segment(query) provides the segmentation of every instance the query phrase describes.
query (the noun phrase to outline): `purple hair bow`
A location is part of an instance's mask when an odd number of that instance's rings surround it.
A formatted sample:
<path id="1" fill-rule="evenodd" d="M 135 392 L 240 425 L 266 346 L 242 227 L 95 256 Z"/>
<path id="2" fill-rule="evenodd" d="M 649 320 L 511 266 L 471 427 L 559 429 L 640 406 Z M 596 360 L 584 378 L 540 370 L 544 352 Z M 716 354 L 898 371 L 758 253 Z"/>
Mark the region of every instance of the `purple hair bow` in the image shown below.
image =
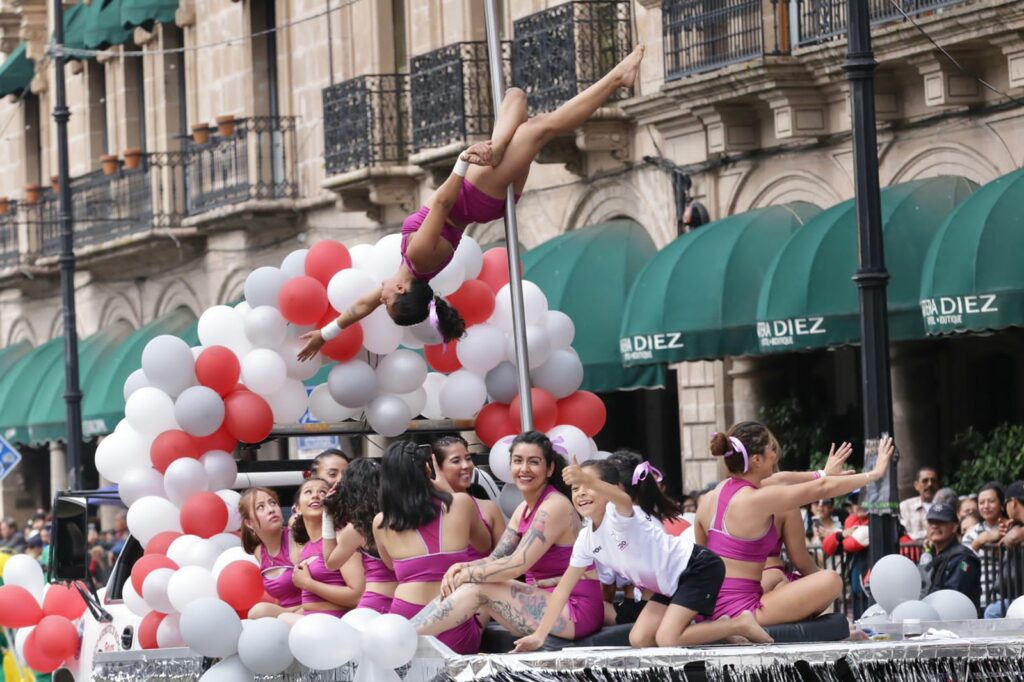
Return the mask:
<path id="1" fill-rule="evenodd" d="M 646 461 L 644 461 L 637 465 L 633 471 L 632 480 L 632 485 L 636 486 L 640 482 L 648 477 L 648 475 L 653 475 L 656 481 L 661 482 L 663 479 L 663 475 L 661 471 Z"/>
<path id="2" fill-rule="evenodd" d="M 744 465 L 743 472 L 746 473 L 749 469 L 749 458 L 747 450 L 741 441 L 735 437 L 728 437 L 731 446 L 730 450 L 722 453 L 722 456 L 728 456 L 732 454 L 742 454 Z M 711 439 L 713 440 L 719 434 L 716 432 L 712 434 Z"/>

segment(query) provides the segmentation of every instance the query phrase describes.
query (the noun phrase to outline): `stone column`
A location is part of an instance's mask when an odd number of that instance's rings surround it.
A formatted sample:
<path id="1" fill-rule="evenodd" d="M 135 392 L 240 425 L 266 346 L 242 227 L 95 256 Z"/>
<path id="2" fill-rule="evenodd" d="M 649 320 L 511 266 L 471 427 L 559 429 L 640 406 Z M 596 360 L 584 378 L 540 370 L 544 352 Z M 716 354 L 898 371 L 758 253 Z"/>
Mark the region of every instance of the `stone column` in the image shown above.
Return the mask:
<path id="1" fill-rule="evenodd" d="M 928 464 L 938 465 L 939 434 L 936 427 L 940 416 L 935 397 L 939 392 L 934 371 L 936 343 L 927 341 L 912 343 L 899 343 L 890 345 L 894 430 L 894 434 L 899 451 L 898 478 L 901 498 L 914 495 L 912 485 L 918 467 Z"/>
<path id="2" fill-rule="evenodd" d="M 682 456 L 683 486 L 686 491 L 703 488 L 706 484 L 720 480 L 723 470 L 720 463 L 710 456 L 708 445 L 711 433 L 725 424 L 724 406 L 727 402 L 725 398 L 727 384 L 723 361 L 718 361 L 680 363 L 677 367 L 679 397 Z"/>
<path id="3" fill-rule="evenodd" d="M 66 447 L 63 443 L 56 441 L 51 441 L 49 446 L 50 460 L 50 492 L 49 497 L 46 501 L 47 506 L 52 503 L 53 499 L 58 491 L 67 489 L 68 479 L 68 464 L 67 460 Z"/>

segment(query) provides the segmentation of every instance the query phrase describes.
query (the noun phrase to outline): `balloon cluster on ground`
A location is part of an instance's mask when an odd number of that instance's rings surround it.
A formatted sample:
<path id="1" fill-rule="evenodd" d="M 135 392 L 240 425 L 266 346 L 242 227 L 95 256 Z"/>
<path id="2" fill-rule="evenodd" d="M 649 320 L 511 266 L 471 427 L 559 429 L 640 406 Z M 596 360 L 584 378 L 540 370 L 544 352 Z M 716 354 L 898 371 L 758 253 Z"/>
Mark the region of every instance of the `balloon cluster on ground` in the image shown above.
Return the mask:
<path id="1" fill-rule="evenodd" d="M 869 581 L 870 591 L 877 604 L 864 611 L 858 623 L 865 625 L 911 621 L 927 622 L 973 620 L 978 618 L 977 610 L 969 597 L 955 590 L 940 590 L 918 599 L 922 589 L 922 577 L 916 564 L 906 556 L 894 554 L 881 558 L 871 570 Z"/>

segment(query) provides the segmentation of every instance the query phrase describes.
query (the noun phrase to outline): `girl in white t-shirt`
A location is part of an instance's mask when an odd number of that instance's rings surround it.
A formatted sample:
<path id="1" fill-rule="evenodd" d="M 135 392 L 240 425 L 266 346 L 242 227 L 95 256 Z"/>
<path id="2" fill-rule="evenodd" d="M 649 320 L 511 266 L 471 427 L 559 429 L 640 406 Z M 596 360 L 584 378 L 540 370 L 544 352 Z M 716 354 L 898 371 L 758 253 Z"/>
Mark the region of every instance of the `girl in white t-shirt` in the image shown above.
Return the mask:
<path id="1" fill-rule="evenodd" d="M 731 619 L 692 624 L 697 615 L 710 616 L 725 576 L 724 564 L 718 556 L 689 540 L 667 534 L 657 517 L 667 501 L 657 484 L 662 474 L 646 461 L 637 466 L 632 477 L 638 505 L 619 486 L 619 475 L 615 467 L 605 461 L 590 461 L 579 466 L 574 457 L 572 464 L 564 469 L 563 478 L 572 488 L 573 505 L 586 522 L 575 542 L 569 567 L 561 579 L 535 632 L 516 641 L 515 652 L 533 651 L 543 645 L 576 583 L 595 561 L 628 579 L 636 586 L 654 593 L 630 633 L 630 644 L 635 647 L 696 645 L 736 637 L 758 642 L 772 642 L 771 638 L 748 612 Z"/>

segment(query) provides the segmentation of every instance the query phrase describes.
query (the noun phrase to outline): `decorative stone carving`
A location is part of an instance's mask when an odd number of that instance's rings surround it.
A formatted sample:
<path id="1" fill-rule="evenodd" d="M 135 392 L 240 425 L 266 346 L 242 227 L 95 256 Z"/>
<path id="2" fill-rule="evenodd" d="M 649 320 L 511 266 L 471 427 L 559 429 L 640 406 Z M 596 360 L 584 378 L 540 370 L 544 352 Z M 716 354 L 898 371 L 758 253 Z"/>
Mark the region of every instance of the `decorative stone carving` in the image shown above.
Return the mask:
<path id="1" fill-rule="evenodd" d="M 752 105 L 735 105 L 715 104 L 694 110 L 694 114 L 701 120 L 705 127 L 708 154 L 720 154 L 752 150 L 759 147 L 758 118 Z"/>
<path id="2" fill-rule="evenodd" d="M 945 107 L 975 104 L 983 101 L 981 87 L 975 78 L 963 73 L 942 56 L 935 54 L 931 54 L 912 61 L 923 78 L 925 104 L 932 107 Z M 958 55 L 957 60 L 962 62 L 967 58 Z"/>
<path id="3" fill-rule="evenodd" d="M 349 173 L 328 177 L 322 185 L 338 195 L 342 210 L 364 212 L 373 220 L 380 222 L 385 208 L 391 206 L 398 206 L 404 211 L 413 212 L 418 202 L 417 189 L 423 172 L 421 168 L 413 166 L 366 167 Z"/>

